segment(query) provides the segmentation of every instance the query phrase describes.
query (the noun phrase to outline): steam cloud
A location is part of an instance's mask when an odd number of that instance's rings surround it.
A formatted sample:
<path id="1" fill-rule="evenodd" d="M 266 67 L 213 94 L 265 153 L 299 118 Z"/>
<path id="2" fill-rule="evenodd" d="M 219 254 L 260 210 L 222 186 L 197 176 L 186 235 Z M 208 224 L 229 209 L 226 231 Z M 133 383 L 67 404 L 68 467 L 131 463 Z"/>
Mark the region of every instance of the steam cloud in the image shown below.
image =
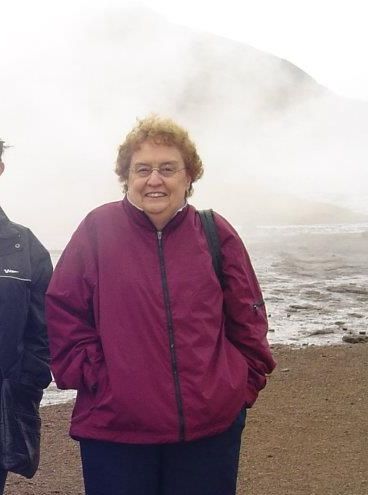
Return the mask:
<path id="1" fill-rule="evenodd" d="M 296 221 L 302 219 L 318 221 L 322 210 L 308 201 L 327 201 L 341 207 L 348 206 L 358 212 L 368 213 L 367 147 L 365 134 L 368 122 L 368 103 L 337 97 L 292 64 L 239 43 L 173 25 L 146 9 L 113 7 L 86 9 L 83 3 L 76 2 L 66 10 L 43 2 L 43 15 L 27 23 L 27 11 L 19 21 L 19 32 L 5 28 L 14 24 L 17 13 L 9 11 L 2 21 L 4 28 L 0 34 L 0 45 L 5 48 L 1 72 L 0 133 L 16 146 L 6 154 L 7 174 L 1 178 L 1 202 L 11 217 L 32 227 L 48 247 L 62 247 L 85 213 L 99 204 L 121 198 L 121 193 L 113 169 L 117 147 L 137 118 L 152 112 L 171 116 L 187 127 L 196 142 L 205 165 L 205 179 L 195 187 L 194 203 L 200 207 L 211 206 L 239 223 Z M 324 213 L 327 221 L 358 219 L 339 208 Z M 293 219 L 290 210 L 297 213 Z"/>

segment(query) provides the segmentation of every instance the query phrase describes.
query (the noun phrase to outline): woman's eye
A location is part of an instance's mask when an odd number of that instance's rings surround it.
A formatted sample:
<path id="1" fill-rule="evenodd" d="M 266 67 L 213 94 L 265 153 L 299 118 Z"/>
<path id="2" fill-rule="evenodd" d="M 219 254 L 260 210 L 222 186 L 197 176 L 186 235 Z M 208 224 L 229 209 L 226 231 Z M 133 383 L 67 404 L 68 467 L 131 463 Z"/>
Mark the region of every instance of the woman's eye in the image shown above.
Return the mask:
<path id="1" fill-rule="evenodd" d="M 160 168 L 160 172 L 164 174 L 168 174 L 169 175 L 174 173 L 175 172 L 175 168 L 174 167 L 169 165 L 166 165 Z"/>
<path id="2" fill-rule="evenodd" d="M 149 175 L 151 171 L 151 168 L 147 166 L 139 166 L 141 167 L 137 167 L 136 172 L 137 173 L 141 175 Z"/>

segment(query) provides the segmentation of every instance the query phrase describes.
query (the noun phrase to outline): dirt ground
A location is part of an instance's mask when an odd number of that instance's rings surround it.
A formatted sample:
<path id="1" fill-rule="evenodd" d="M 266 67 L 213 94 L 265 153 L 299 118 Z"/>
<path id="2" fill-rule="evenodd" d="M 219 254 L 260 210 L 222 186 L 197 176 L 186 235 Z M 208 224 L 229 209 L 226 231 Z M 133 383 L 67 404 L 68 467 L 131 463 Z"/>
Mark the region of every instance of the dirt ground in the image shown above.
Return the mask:
<path id="1" fill-rule="evenodd" d="M 284 346 L 274 347 L 274 353 L 278 362 L 278 366 L 253 409 L 249 412 L 247 424 L 244 434 L 239 473 L 238 495 L 368 495 L 368 344 L 345 345 L 296 349 Z M 9 476 L 6 495 L 80 495 L 84 494 L 79 457 L 78 445 L 67 436 L 72 403 L 42 408 L 43 428 L 41 467 L 32 481 L 14 475 Z"/>

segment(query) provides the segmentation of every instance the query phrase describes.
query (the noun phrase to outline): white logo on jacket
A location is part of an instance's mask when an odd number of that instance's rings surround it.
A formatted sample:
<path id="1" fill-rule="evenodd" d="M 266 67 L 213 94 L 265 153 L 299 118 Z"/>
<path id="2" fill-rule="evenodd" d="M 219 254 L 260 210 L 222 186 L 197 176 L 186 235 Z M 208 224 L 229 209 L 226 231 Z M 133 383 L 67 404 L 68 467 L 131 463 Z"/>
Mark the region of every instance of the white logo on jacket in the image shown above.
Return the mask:
<path id="1" fill-rule="evenodd" d="M 8 274 L 13 273 L 11 274 L 15 274 L 19 273 L 19 271 L 11 269 L 4 269 L 4 272 Z"/>

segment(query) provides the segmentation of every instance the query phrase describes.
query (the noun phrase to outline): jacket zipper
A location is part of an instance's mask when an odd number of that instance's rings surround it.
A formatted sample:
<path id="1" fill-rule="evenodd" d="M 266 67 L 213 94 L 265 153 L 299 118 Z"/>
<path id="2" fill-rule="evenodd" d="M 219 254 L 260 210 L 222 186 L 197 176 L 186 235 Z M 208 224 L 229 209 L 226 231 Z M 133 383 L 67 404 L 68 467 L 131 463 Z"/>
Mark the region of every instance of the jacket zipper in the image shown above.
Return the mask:
<path id="1" fill-rule="evenodd" d="M 161 278 L 164 297 L 165 310 L 167 319 L 167 324 L 171 362 L 173 376 L 175 389 L 175 394 L 179 419 L 179 441 L 185 441 L 185 423 L 183 411 L 183 404 L 180 385 L 175 347 L 175 343 L 173 323 L 167 280 L 167 277 L 164 259 L 162 240 L 162 232 L 157 230 L 158 245 L 160 265 Z"/>

